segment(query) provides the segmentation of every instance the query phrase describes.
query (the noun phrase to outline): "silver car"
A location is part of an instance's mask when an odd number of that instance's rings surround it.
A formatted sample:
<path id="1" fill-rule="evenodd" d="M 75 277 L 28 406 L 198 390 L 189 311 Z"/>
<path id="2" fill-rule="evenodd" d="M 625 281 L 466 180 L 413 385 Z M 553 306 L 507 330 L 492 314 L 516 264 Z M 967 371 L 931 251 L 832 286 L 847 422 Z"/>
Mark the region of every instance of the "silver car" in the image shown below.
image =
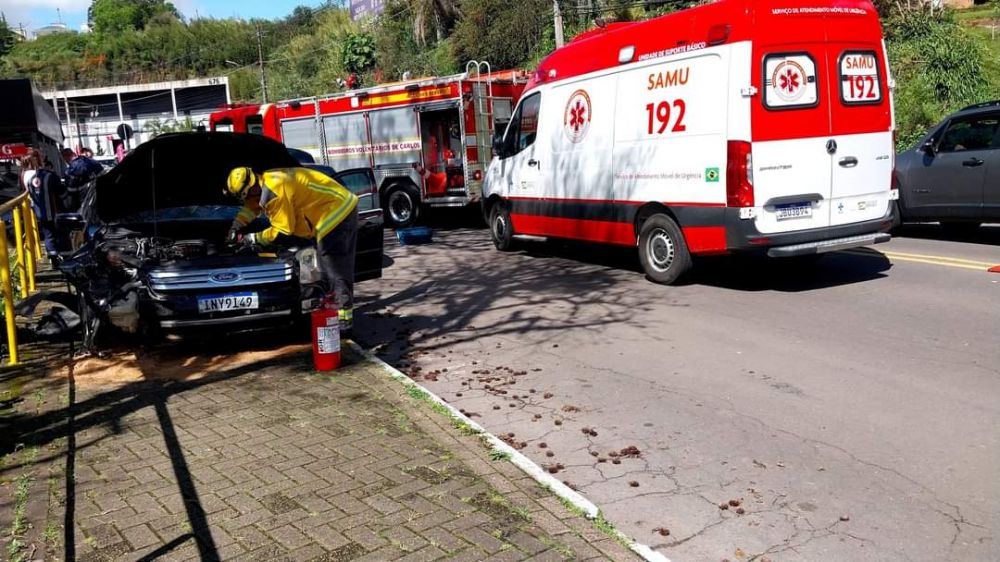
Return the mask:
<path id="1" fill-rule="evenodd" d="M 960 232 L 973 232 L 981 223 L 1000 222 L 1000 100 L 968 107 L 949 116 L 933 129 L 913 148 L 897 155 L 894 180 L 899 190 L 899 209 L 902 222 L 940 222 L 944 228 Z"/>

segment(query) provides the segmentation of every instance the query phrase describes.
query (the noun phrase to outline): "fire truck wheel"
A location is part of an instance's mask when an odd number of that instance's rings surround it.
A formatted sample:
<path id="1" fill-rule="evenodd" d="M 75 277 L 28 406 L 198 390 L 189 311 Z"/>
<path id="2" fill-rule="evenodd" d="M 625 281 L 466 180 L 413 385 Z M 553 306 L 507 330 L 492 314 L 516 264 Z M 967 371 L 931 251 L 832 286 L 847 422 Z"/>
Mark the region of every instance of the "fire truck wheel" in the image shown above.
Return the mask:
<path id="1" fill-rule="evenodd" d="M 509 251 L 513 249 L 513 229 L 509 211 L 502 202 L 494 204 L 490 213 L 490 229 L 493 242 L 496 248 L 501 251 Z"/>
<path id="2" fill-rule="evenodd" d="M 397 184 L 390 187 L 386 192 L 383 202 L 383 208 L 386 214 L 386 220 L 391 228 L 404 228 L 412 226 L 416 222 L 419 212 L 419 194 L 414 186 L 402 184 Z"/>
<path id="3" fill-rule="evenodd" d="M 682 233 L 675 221 L 665 214 L 655 214 L 648 218 L 642 225 L 639 235 L 638 245 L 640 261 L 643 268 L 649 279 L 657 283 L 666 284 L 672 284 L 691 268 L 692 262 Z"/>

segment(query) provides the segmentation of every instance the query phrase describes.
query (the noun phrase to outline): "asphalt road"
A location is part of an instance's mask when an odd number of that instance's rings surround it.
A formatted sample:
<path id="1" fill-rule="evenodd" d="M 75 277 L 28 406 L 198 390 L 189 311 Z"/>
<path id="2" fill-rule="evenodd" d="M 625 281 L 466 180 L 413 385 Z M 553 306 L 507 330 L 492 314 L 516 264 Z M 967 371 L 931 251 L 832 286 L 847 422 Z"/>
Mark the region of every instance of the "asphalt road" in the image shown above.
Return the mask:
<path id="1" fill-rule="evenodd" d="M 986 265 L 1000 265 L 1000 227 L 988 227 L 972 240 L 941 240 L 937 227 L 910 227 L 890 243 L 864 250 L 829 255 L 812 270 L 802 271 L 761 259 L 715 258 L 698 261 L 696 273 L 682 286 L 663 287 L 644 280 L 633 252 L 540 242 L 523 243 L 518 253 L 496 253 L 484 229 L 438 230 L 432 245 L 400 247 L 389 243 L 383 281 L 359 285 L 358 338 L 499 435 L 506 435 L 529 456 L 598 504 L 612 524 L 674 560 L 973 561 L 1000 560 L 1000 273 L 986 273 Z M 640 457 L 620 454 L 634 446 Z"/>

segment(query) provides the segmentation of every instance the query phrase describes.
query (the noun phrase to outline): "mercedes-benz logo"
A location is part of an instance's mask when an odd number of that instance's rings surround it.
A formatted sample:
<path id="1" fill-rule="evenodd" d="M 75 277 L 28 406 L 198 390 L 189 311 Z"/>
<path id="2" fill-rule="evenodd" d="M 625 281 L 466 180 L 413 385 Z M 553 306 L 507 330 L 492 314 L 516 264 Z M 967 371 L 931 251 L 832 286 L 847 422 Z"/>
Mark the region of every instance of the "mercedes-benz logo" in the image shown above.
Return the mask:
<path id="1" fill-rule="evenodd" d="M 837 143 L 834 139 L 829 139 L 826 144 L 826 151 L 831 155 L 836 153 L 838 148 Z"/>

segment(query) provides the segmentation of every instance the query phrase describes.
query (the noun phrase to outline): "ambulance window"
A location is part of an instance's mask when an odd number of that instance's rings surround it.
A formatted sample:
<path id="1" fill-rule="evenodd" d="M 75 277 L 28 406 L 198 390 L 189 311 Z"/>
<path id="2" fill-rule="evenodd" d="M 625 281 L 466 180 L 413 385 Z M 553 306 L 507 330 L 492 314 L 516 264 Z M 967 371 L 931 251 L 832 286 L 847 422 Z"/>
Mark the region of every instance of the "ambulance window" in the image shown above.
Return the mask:
<path id="1" fill-rule="evenodd" d="M 818 106 L 818 84 L 816 65 L 812 56 L 806 53 L 776 53 L 765 56 L 763 74 L 764 93 L 763 102 L 767 109 L 777 110 L 805 108 Z"/>
<path id="2" fill-rule="evenodd" d="M 537 134 L 538 120 L 540 105 L 540 94 L 536 93 L 524 100 L 518 108 L 507 131 L 504 141 L 504 156 L 508 157 L 520 152 L 534 143 Z"/>
<path id="3" fill-rule="evenodd" d="M 875 51 L 847 51 L 840 57 L 839 66 L 840 98 L 844 105 L 863 105 L 878 104 L 882 101 L 881 76 Z"/>

